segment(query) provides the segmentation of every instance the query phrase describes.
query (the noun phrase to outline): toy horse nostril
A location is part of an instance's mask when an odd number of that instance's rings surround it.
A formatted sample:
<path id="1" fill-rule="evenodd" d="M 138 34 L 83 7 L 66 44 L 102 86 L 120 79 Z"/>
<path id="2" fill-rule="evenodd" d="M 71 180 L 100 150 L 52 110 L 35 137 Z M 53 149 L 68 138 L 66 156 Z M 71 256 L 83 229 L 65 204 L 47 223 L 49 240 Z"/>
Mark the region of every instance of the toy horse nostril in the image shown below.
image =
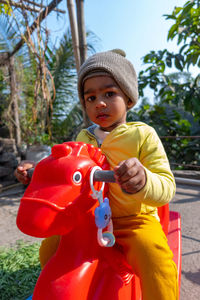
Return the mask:
<path id="1" fill-rule="evenodd" d="M 52 155 L 54 158 L 58 158 L 66 156 L 68 156 L 72 151 L 71 147 L 67 145 L 61 144 L 57 145 L 54 145 L 52 148 Z"/>

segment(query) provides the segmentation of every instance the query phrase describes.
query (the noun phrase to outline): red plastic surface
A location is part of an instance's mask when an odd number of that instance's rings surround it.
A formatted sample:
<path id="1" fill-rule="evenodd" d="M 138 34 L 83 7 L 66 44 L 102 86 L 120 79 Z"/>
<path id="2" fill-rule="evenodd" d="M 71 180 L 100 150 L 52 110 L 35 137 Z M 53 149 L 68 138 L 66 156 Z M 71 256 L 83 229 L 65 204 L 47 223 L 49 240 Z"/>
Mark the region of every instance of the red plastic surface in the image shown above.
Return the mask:
<path id="1" fill-rule="evenodd" d="M 166 235 L 168 234 L 169 224 L 169 204 L 167 204 L 161 207 L 158 207 L 158 213 L 160 220 L 160 222 L 162 226 L 162 228 Z"/>
<path id="2" fill-rule="evenodd" d="M 169 228 L 167 237 L 168 239 L 168 243 L 174 255 L 174 262 L 176 263 L 178 274 L 179 285 L 179 289 L 180 291 L 181 277 L 181 265 L 182 249 L 181 230 L 181 218 L 179 213 L 174 211 L 170 211 L 169 218 L 170 222 L 169 223 Z"/>
<path id="3" fill-rule="evenodd" d="M 124 256 L 115 246 L 111 248 L 103 248 L 98 245 L 97 240 L 97 230 L 94 219 L 94 210 L 98 204 L 91 196 L 91 192 L 89 182 L 89 176 L 92 167 L 98 165 L 103 169 L 108 169 L 108 165 L 105 158 L 100 149 L 90 145 L 78 142 L 70 142 L 59 145 L 55 145 L 52 149 L 52 154 L 37 164 L 30 184 L 21 200 L 17 218 L 17 225 L 21 231 L 29 235 L 39 237 L 48 237 L 54 235 L 62 235 L 61 240 L 57 252 L 50 260 L 42 271 L 38 279 L 33 296 L 33 300 L 65 300 L 63 299 L 72 300 L 78 299 L 85 300 L 116 300 L 124 299 L 141 300 L 141 293 L 139 279 L 133 274 L 131 269 L 124 260 Z M 162 223 L 167 233 L 168 221 L 168 206 L 158 209 Z M 95 183 L 95 189 L 99 189 L 102 183 Z"/>

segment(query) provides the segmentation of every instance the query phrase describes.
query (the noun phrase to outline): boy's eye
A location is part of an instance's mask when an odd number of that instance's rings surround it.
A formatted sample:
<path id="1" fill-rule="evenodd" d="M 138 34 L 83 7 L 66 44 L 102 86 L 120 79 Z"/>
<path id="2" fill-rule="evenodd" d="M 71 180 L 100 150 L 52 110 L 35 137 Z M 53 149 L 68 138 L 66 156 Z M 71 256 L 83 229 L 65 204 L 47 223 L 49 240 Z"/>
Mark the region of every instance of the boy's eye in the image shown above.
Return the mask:
<path id="1" fill-rule="evenodd" d="M 105 96 L 108 97 L 108 98 L 113 96 L 114 94 L 114 92 L 112 91 L 108 91 L 110 92 L 106 92 Z"/>
<path id="2" fill-rule="evenodd" d="M 88 98 L 87 96 L 86 101 L 91 102 L 93 102 L 95 100 L 95 96 L 91 96 L 89 97 Z"/>

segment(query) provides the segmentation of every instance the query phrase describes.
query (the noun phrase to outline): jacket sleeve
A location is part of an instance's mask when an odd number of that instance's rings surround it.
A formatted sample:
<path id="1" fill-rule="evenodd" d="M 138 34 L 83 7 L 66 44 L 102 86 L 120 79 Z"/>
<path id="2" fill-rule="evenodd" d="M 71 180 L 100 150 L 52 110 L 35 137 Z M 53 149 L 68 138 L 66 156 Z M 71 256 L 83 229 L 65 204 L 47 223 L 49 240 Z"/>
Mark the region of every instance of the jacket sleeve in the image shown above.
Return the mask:
<path id="1" fill-rule="evenodd" d="M 141 138 L 143 142 L 140 149 L 139 159 L 145 168 L 147 180 L 145 186 L 138 193 L 134 194 L 134 198 L 138 200 L 147 205 L 159 207 L 171 201 L 175 193 L 176 186 L 175 185 L 175 180 L 173 174 L 170 169 L 170 167 L 166 153 L 162 144 L 157 134 L 151 126 L 150 129 L 146 135 Z"/>

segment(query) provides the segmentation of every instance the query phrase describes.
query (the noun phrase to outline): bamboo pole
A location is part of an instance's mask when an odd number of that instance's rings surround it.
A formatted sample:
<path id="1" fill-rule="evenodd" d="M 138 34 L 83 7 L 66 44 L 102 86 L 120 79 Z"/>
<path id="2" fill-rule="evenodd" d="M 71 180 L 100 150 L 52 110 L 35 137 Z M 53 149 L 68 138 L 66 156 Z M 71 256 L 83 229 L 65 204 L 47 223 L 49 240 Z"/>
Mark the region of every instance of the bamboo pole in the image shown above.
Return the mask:
<path id="1" fill-rule="evenodd" d="M 79 45 L 80 61 L 81 66 L 87 58 L 87 51 L 86 32 L 85 28 L 84 11 L 84 0 L 76 0 L 77 16 L 78 29 L 79 39 Z M 84 126 L 87 127 L 91 125 L 91 122 L 88 117 L 85 111 L 86 110 L 82 110 L 83 114 L 83 118 Z"/>
<path id="2" fill-rule="evenodd" d="M 78 29 L 76 19 L 75 9 L 74 5 L 74 1 L 72 0 L 67 0 L 67 5 L 69 17 L 71 30 L 72 39 L 74 54 L 76 65 L 76 69 L 78 73 L 80 66 L 80 57 L 79 46 Z"/>
<path id="3" fill-rule="evenodd" d="M 86 33 L 85 27 L 84 12 L 84 0 L 76 0 L 77 15 L 78 27 L 79 41 L 80 57 L 80 61 L 82 65 L 85 60 L 86 60 L 87 56 L 87 50 Z"/>

